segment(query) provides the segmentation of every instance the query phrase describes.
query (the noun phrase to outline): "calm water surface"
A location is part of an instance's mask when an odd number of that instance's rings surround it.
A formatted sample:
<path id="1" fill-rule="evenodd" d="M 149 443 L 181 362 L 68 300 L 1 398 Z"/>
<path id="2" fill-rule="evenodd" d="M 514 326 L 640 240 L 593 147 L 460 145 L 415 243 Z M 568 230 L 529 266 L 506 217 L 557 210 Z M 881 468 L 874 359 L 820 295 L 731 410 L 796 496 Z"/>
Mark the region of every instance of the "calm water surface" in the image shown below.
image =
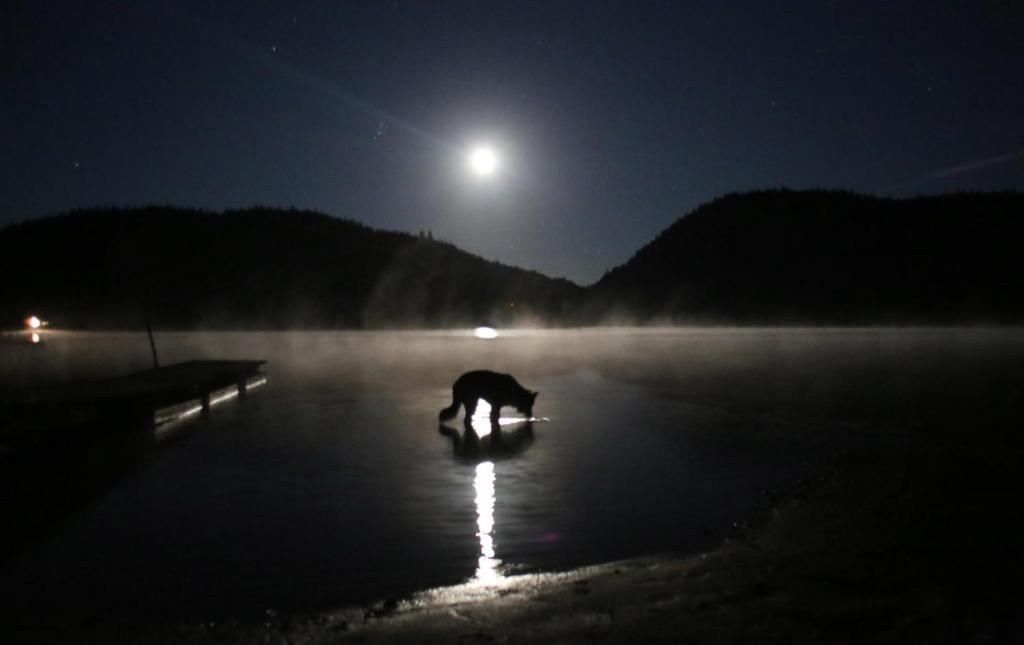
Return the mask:
<path id="1" fill-rule="evenodd" d="M 101 443 L 33 454 L 5 453 L 9 494 L 31 502 L 8 516 L 13 529 L 40 514 L 53 516 L 0 562 L 0 602 L 11 611 L 79 611 L 89 615 L 131 615 L 178 619 L 261 616 L 267 611 L 313 611 L 474 579 L 484 583 L 512 573 L 560 568 L 658 552 L 695 553 L 719 543 L 733 522 L 748 519 L 765 506 L 761 491 L 790 484 L 827 453 L 824 444 L 762 415 L 740 415 L 686 401 L 686 374 L 709 364 L 728 364 L 736 342 L 678 333 L 532 333 L 480 340 L 467 333 L 390 333 L 162 334 L 157 337 L 164 363 L 198 357 L 267 359 L 267 383 L 245 401 L 218 405 L 208 420 L 163 429 L 154 436 L 114 436 Z M 3 378 L 13 384 L 126 372 L 147 367 L 148 347 L 142 335 L 52 333 L 41 347 L 3 345 Z M 437 411 L 450 402 L 452 380 L 474 367 L 512 372 L 526 387 L 540 391 L 531 428 L 508 409 L 499 442 L 479 423 L 477 442 L 463 436 L 461 421 L 439 428 Z M 779 342 L 757 335 L 740 337 L 741 343 Z"/>

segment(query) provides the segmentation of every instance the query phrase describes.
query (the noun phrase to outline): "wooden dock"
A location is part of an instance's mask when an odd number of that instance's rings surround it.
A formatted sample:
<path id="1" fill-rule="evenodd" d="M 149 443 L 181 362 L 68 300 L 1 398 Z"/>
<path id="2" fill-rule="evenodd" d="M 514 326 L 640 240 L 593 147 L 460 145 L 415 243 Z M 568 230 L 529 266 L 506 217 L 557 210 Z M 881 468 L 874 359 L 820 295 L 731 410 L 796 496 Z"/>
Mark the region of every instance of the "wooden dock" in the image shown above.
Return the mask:
<path id="1" fill-rule="evenodd" d="M 240 398 L 245 398 L 248 380 L 261 375 L 260 368 L 266 362 L 261 360 L 230 361 L 196 360 L 108 379 L 0 391 L 0 442 L 14 443 L 60 431 L 75 431 L 84 428 L 98 428 L 113 430 L 127 423 L 153 425 L 156 410 L 196 400 L 200 402 L 203 413 L 209 413 L 211 393 L 231 387 L 236 387 Z"/>

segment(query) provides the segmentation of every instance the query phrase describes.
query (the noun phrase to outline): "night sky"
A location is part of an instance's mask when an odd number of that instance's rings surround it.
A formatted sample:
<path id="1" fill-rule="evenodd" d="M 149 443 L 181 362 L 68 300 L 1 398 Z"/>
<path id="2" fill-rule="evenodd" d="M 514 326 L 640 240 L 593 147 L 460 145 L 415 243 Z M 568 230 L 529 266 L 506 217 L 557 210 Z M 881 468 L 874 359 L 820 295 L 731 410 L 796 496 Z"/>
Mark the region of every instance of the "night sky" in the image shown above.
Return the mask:
<path id="1" fill-rule="evenodd" d="M 217 209 L 264 205 L 315 209 L 387 229 L 425 231 L 485 257 L 588 283 L 621 262 L 687 210 L 727 192 L 778 186 L 839 188 L 895 196 L 963 190 L 1024 189 L 1024 4 L 1017 2 L 411 2 L 127 2 L 4 1 L 0 14 L 0 151 L 0 225 L 78 207 L 164 203 Z M 489 177 L 474 176 L 465 159 L 474 146 L 487 143 L 497 152 L 499 168 Z"/>

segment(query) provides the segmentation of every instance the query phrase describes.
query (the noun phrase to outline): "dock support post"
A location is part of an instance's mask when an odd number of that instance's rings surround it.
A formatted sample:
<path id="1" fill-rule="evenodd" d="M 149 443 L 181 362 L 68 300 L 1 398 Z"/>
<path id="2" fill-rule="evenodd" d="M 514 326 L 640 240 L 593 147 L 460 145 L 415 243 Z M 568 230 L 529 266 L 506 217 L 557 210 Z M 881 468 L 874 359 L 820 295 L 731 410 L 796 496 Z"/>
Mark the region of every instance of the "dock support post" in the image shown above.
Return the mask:
<path id="1" fill-rule="evenodd" d="M 209 417 L 211 404 L 210 403 L 210 392 L 203 392 L 200 397 L 201 405 L 201 417 Z"/>
<path id="2" fill-rule="evenodd" d="M 238 395 L 239 400 L 244 400 L 247 395 L 247 378 L 242 376 L 237 383 Z"/>
<path id="3" fill-rule="evenodd" d="M 159 369 L 158 355 L 152 330 L 148 304 L 144 299 L 143 301 L 143 309 L 145 324 L 153 358 L 154 370 Z"/>

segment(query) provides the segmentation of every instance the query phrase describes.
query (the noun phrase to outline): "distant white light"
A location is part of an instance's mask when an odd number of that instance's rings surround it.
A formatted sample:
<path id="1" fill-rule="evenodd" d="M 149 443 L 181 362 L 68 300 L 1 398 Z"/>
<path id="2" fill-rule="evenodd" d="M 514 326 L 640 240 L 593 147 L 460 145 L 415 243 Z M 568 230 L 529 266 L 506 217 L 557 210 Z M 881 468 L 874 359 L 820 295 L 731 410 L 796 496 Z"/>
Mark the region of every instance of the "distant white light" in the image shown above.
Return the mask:
<path id="1" fill-rule="evenodd" d="M 42 321 L 34 315 L 26 319 L 26 323 L 29 328 L 34 329 L 39 329 L 42 325 Z"/>
<path id="2" fill-rule="evenodd" d="M 32 344 L 37 344 L 41 342 L 41 337 L 39 333 L 32 333 L 30 339 Z"/>
<path id="3" fill-rule="evenodd" d="M 498 164 L 498 158 L 495 152 L 491 148 L 485 147 L 478 147 L 471 152 L 468 158 L 470 168 L 473 173 L 479 176 L 487 176 L 491 175 L 496 171 Z"/>
<path id="4" fill-rule="evenodd" d="M 486 339 L 493 339 L 497 337 L 498 333 L 493 328 L 487 327 L 479 327 L 474 330 L 474 334 L 477 338 Z"/>

